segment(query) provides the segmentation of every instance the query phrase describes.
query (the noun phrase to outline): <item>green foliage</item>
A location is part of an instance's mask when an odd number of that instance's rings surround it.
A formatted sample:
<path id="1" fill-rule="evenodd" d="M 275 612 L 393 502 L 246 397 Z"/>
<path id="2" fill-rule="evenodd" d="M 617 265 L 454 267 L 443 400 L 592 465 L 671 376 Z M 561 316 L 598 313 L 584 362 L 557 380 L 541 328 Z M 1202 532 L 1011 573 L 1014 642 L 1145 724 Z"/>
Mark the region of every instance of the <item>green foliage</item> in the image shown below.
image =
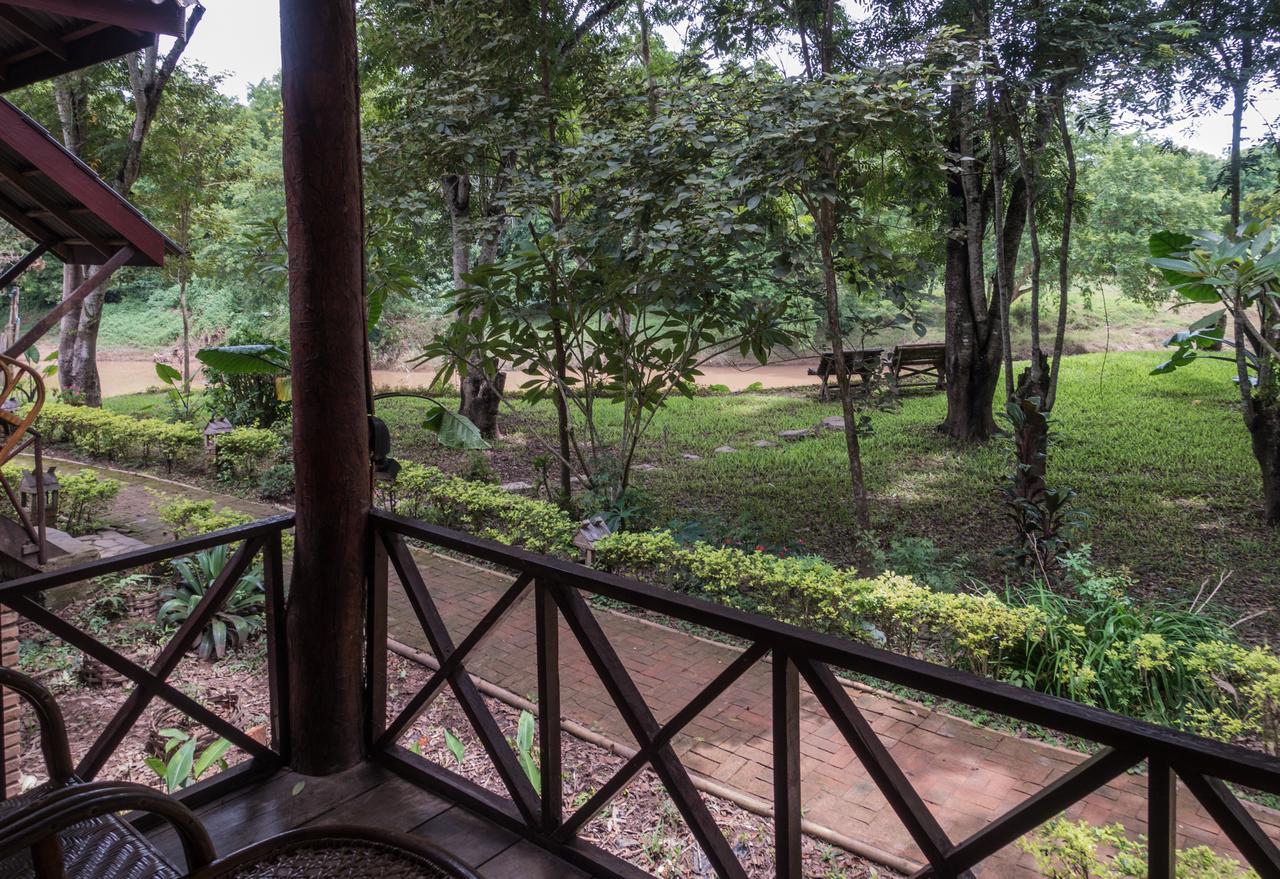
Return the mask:
<path id="1" fill-rule="evenodd" d="M 447 748 L 455 760 L 458 766 L 461 767 L 465 764 L 466 749 L 464 743 L 450 730 L 446 728 L 444 731 L 444 737 Z"/>
<path id="2" fill-rule="evenodd" d="M 707 597 L 736 608 L 821 631 L 878 644 L 909 655 L 927 655 L 961 668 L 1002 676 L 1023 640 L 1042 631 L 1046 619 L 1037 609 L 1015 607 L 990 594 L 942 594 L 892 572 L 870 578 L 859 576 L 855 570 L 838 568 L 814 557 L 780 558 L 767 553 L 712 546 L 705 543 L 682 544 L 668 531 L 616 534 L 596 544 L 597 561 L 602 567 Z"/>
<path id="3" fill-rule="evenodd" d="M 216 438 L 216 465 L 219 478 L 231 482 L 240 482 L 254 477 L 272 461 L 282 448 L 280 436 L 274 430 L 258 427 L 238 427 Z"/>
<path id="4" fill-rule="evenodd" d="M 228 599 L 215 613 L 202 632 L 197 648 L 198 657 L 207 662 L 222 659 L 228 650 L 243 649 L 251 636 L 264 625 L 265 590 L 261 574 L 255 570 L 242 575 Z M 162 603 L 156 620 L 163 625 L 181 625 L 191 616 L 228 563 L 232 547 L 224 545 L 173 562 L 173 567 L 180 579 L 178 583 L 161 590 Z"/>
<path id="5" fill-rule="evenodd" d="M 165 785 L 166 791 L 172 794 L 198 780 L 210 767 L 217 766 L 221 771 L 227 768 L 225 757 L 231 747 L 231 743 L 225 739 L 218 739 L 197 756 L 198 740 L 196 736 L 181 729 L 167 728 L 158 731 L 164 742 L 164 759 L 153 756 L 146 757 L 143 762 Z"/>
<path id="6" fill-rule="evenodd" d="M 541 790 L 541 774 L 538 758 L 534 755 L 537 749 L 536 734 L 536 721 L 533 715 L 527 711 L 522 711 L 519 717 L 516 737 L 513 744 L 520 765 L 535 790 Z"/>
<path id="7" fill-rule="evenodd" d="M 474 482 L 447 475 L 437 468 L 405 462 L 394 484 L 379 486 L 381 504 L 388 510 L 539 552 L 568 557 L 573 553 L 572 543 L 578 525 L 561 509 L 550 503 L 521 496 L 490 484 Z"/>
<path id="8" fill-rule="evenodd" d="M 271 466 L 262 472 L 259 482 L 259 495 L 266 500 L 280 501 L 285 500 L 293 494 L 295 487 L 295 472 L 293 463 L 286 462 Z"/>
<path id="9" fill-rule="evenodd" d="M 1146 837 L 1130 838 L 1122 824 L 1099 826 L 1056 818 L 1017 842 L 1018 848 L 1034 856 L 1038 873 L 1048 879 L 1146 879 L 1148 873 L 1146 859 Z M 1234 860 L 1217 854 L 1205 846 L 1176 852 L 1176 879 L 1258 879 L 1257 874 Z"/>
<path id="10" fill-rule="evenodd" d="M 122 482 L 102 476 L 86 467 L 75 474 L 60 476 L 59 526 L 68 533 L 77 536 L 90 533 L 100 526 L 100 518 L 108 512 L 122 488 Z"/>
<path id="11" fill-rule="evenodd" d="M 237 425 L 254 425 L 267 428 L 288 417 L 291 410 L 288 394 L 282 393 L 289 371 L 289 355 L 285 345 L 271 340 L 264 340 L 252 333 L 244 333 L 229 346 L 200 350 L 196 356 L 204 366 L 207 405 L 214 416 L 225 418 Z"/>
<path id="12" fill-rule="evenodd" d="M 250 523 L 255 520 L 253 516 L 228 508 L 215 511 L 215 503 L 211 500 L 196 500 L 180 496 L 160 506 L 159 513 L 161 520 L 169 526 L 175 539 L 180 539 L 223 530 Z"/>
<path id="13" fill-rule="evenodd" d="M 95 408 L 51 402 L 45 404 L 37 420 L 38 426 L 50 440 L 69 442 L 84 453 L 112 461 L 136 455 L 149 462 L 159 455 L 169 470 L 188 453 L 200 447 L 202 440 L 201 432 L 191 424 L 170 422 L 153 418 L 135 418 Z"/>
<path id="14" fill-rule="evenodd" d="M 1224 649 L 1238 642 L 1230 628 L 1202 604 L 1186 610 L 1164 604 L 1143 604 L 1131 597 L 1135 586 L 1125 574 L 1095 571 L 1086 549 L 1064 557 L 1065 578 L 1056 591 L 1041 583 L 1010 592 L 1007 601 L 1036 609 L 1047 623 L 1041 631 L 1030 633 L 1020 650 L 1012 651 L 1008 679 L 1019 685 L 1168 725 L 1180 725 L 1196 716 L 1192 710 L 1218 704 L 1217 688 L 1209 676 L 1189 662 L 1201 648 L 1218 644 Z"/>
<path id="15" fill-rule="evenodd" d="M 1152 268 L 1147 263 L 1147 229 L 1208 229 L 1219 223 L 1220 198 L 1208 190 L 1211 160 L 1208 156 L 1159 144 L 1139 134 L 1114 134 L 1103 137 L 1084 137 L 1080 143 L 1081 177 L 1080 185 L 1087 201 L 1072 250 L 1073 274 L 1088 294 L 1097 292 L 1102 284 L 1115 283 L 1123 294 L 1142 302 L 1160 305 L 1169 297 Z"/>

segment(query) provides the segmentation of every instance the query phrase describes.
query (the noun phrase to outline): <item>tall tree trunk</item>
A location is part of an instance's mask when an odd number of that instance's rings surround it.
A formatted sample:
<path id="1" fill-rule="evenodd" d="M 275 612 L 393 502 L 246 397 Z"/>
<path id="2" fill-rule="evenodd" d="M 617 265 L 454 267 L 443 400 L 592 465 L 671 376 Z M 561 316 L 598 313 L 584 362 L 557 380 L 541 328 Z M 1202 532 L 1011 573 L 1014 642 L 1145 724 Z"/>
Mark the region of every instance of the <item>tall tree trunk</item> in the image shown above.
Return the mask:
<path id="1" fill-rule="evenodd" d="M 1242 132 L 1243 114 L 1247 99 L 1247 81 L 1243 77 L 1232 83 L 1233 104 L 1232 109 L 1232 135 L 1229 172 L 1230 203 L 1232 234 L 1235 233 L 1242 221 L 1241 208 L 1242 195 L 1241 191 L 1242 167 Z"/>
<path id="2" fill-rule="evenodd" d="M 101 322 L 103 305 L 105 300 L 105 288 L 99 287 L 87 296 L 81 304 L 79 322 L 73 352 L 75 389 L 84 405 L 99 408 L 102 404 L 102 387 L 96 359 L 98 334 Z M 85 275 L 90 277 L 95 271 L 91 268 Z"/>
<path id="3" fill-rule="evenodd" d="M 73 306 L 63 317 L 60 326 L 58 358 L 58 375 L 60 388 L 64 394 L 77 395 L 77 375 L 75 367 L 75 347 L 80 318 L 81 305 Z M 67 264 L 63 268 L 63 282 L 62 299 L 66 300 L 85 280 L 84 266 Z"/>
<path id="4" fill-rule="evenodd" d="M 1265 404 L 1255 399 L 1254 413 L 1248 424 L 1254 454 L 1260 466 L 1263 485 L 1263 519 L 1269 526 L 1280 526 L 1280 405 L 1273 403 Z"/>
<path id="5" fill-rule="evenodd" d="M 281 0 L 285 187 L 288 220 L 289 290 L 296 482 L 296 550 L 287 610 L 292 767 L 305 774 L 332 774 L 360 762 L 364 742 L 363 679 L 364 594 L 371 498 L 369 432 L 370 378 L 365 319 L 362 181 L 355 0 Z"/>
<path id="6" fill-rule="evenodd" d="M 127 200 L 142 171 L 142 152 L 145 139 L 156 117 L 165 89 L 205 12 L 205 8 L 197 3 L 187 19 L 184 36 L 176 39 L 162 58 L 158 42 L 127 58 L 134 113 L 121 162 L 111 182 L 112 187 Z M 100 379 L 96 360 L 97 342 L 106 290 L 104 286 L 90 294 L 81 307 L 64 317 L 60 329 L 60 373 L 64 390 L 70 388 L 88 405 L 100 407 L 102 397 Z M 55 86 L 55 100 L 62 129 L 64 146 L 79 157 L 86 139 L 85 124 L 87 98 L 76 76 L 59 78 Z M 82 268 L 82 278 L 93 273 Z M 78 313 L 78 320 L 71 319 Z"/>
<path id="7" fill-rule="evenodd" d="M 187 287 L 188 283 L 184 275 L 179 284 L 179 306 L 182 324 L 182 356 L 183 392 L 184 396 L 190 394 L 192 378 L 191 371 L 190 338 L 190 314 L 187 297 Z"/>

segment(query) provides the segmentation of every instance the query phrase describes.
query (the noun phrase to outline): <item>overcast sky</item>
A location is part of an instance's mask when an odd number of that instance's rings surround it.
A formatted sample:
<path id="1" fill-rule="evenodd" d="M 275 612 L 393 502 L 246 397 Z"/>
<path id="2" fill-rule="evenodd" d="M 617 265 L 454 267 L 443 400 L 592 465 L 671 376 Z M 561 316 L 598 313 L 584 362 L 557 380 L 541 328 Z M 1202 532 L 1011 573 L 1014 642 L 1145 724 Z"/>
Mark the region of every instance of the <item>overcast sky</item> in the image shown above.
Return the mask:
<path id="1" fill-rule="evenodd" d="M 280 67 L 279 32 L 279 10 L 277 0 L 204 0 L 207 12 L 188 50 L 189 57 L 201 61 L 213 71 L 226 74 L 225 92 L 243 99 L 248 86 L 274 74 Z M 1175 126 L 1161 133 L 1187 146 L 1218 155 L 1228 148 L 1230 140 L 1230 113 L 1224 113 Z M 1245 114 L 1246 134 L 1261 137 L 1267 134 L 1267 120 L 1280 120 L 1280 94 L 1273 93 L 1256 100 L 1256 108 Z"/>

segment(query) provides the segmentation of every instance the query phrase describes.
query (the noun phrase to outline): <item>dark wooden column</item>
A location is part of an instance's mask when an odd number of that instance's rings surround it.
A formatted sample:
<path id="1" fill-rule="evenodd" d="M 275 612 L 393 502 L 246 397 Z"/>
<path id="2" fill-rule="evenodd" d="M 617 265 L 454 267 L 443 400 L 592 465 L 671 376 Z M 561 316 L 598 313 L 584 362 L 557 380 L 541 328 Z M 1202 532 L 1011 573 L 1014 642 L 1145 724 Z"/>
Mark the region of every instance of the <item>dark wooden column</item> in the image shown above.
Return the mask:
<path id="1" fill-rule="evenodd" d="M 368 404 L 362 243 L 363 229 L 355 0 L 281 0 L 284 121 L 284 163 L 288 224 L 297 528 L 293 575 L 287 609 L 292 763 L 301 772 L 321 775 L 340 771 L 360 761 L 362 737 L 363 582 L 366 563 L 367 519 L 371 504 L 367 412 Z"/>

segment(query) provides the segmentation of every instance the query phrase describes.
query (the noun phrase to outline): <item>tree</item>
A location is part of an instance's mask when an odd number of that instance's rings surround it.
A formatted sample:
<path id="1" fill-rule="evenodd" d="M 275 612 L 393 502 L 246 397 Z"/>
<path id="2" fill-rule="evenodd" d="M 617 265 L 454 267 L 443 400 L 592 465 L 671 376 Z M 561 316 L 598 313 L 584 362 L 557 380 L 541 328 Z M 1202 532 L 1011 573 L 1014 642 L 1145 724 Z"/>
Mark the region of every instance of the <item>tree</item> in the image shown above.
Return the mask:
<path id="1" fill-rule="evenodd" d="M 1253 452 L 1261 468 L 1263 487 L 1263 518 L 1270 526 L 1280 525 L 1280 228 L 1256 222 L 1241 227 L 1230 237 L 1207 231 L 1193 235 L 1165 232 L 1151 236 L 1151 264 L 1160 270 L 1180 300 L 1191 303 L 1217 303 L 1223 307 L 1193 324 L 1188 330 L 1171 338 L 1168 344 L 1176 349 L 1172 358 L 1154 370 L 1154 374 L 1166 374 L 1202 358 L 1230 360 L 1236 367 L 1236 377 L 1245 424 L 1251 435 Z M 1225 314 L 1232 318 L 1234 338 L 1227 340 L 1219 318 Z M 1212 352 L 1224 345 L 1235 350 L 1230 359 Z"/>
<path id="2" fill-rule="evenodd" d="M 578 118 L 572 145 L 559 150 L 558 178 L 575 181 L 551 212 L 530 221 L 526 240 L 507 261 L 473 270 L 451 304 L 455 312 L 471 315 L 437 338 L 424 354 L 494 375 L 505 362 L 538 376 L 523 387 L 525 404 L 550 399 L 566 411 L 557 419 L 557 436 L 544 445 L 563 470 L 579 473 L 592 493 L 613 504 L 627 491 L 638 443 L 672 393 L 690 394 L 701 364 L 732 349 L 764 361 L 773 347 L 793 343 L 795 326 L 785 302 L 744 295 L 772 265 L 741 256 L 768 254 L 774 245 L 761 199 L 731 161 L 739 124 L 737 93 L 724 81 L 706 75 L 666 78 L 649 69 L 638 79 L 612 78 Z M 529 204 L 545 203 L 544 176 L 513 178 L 512 197 Z M 616 433 L 605 427 L 616 419 L 621 425 Z"/>
<path id="3" fill-rule="evenodd" d="M 1230 101 L 1232 113 L 1232 136 L 1227 176 L 1231 229 L 1237 229 L 1242 221 L 1243 118 L 1252 91 L 1280 81 L 1280 8 L 1271 0 L 1241 0 L 1231 3 L 1221 3 L 1210 0 L 1169 0 L 1162 11 L 1166 17 L 1184 20 L 1188 38 L 1178 44 L 1181 55 L 1180 76 L 1174 81 L 1184 99 L 1197 111 L 1207 107 L 1218 111 Z"/>
<path id="4" fill-rule="evenodd" d="M 116 169 L 107 177 L 109 184 L 127 200 L 142 172 L 144 144 L 158 113 L 165 90 L 205 11 L 198 3 L 189 15 L 184 34 L 161 56 L 158 36 L 152 45 L 126 58 L 127 82 L 124 93 L 133 109 L 127 132 L 121 139 L 123 145 L 112 158 Z M 86 297 L 79 307 L 71 309 L 62 320 L 59 342 L 59 378 L 63 390 L 94 406 L 101 406 L 101 386 L 96 363 L 97 340 L 106 290 L 104 285 Z M 57 79 L 54 87 L 57 111 L 66 147 L 81 158 L 89 135 L 88 129 L 96 120 L 88 115 L 91 97 L 90 86 L 102 86 L 103 80 L 95 75 L 74 74 Z M 92 272 L 92 268 L 71 266 L 64 273 L 64 299 Z"/>
<path id="5" fill-rule="evenodd" d="M 495 262 L 508 221 L 522 210 L 509 200 L 509 188 L 516 166 L 548 168 L 533 155 L 555 144 L 562 119 L 570 113 L 583 65 L 578 56 L 598 31 L 634 0 L 592 0 L 571 4 L 553 0 L 516 4 L 495 4 L 481 0 L 449 0 L 412 4 L 380 0 L 365 5 L 367 74 L 372 87 L 371 152 L 397 170 L 402 209 L 421 218 L 429 190 L 438 192 L 450 222 L 451 266 L 455 289 L 464 288 L 466 276 L 476 267 Z M 477 368 L 461 371 L 460 411 L 492 438 L 505 379 L 502 372 L 489 376 Z M 554 192 L 543 192 L 543 198 L 554 202 Z"/>
<path id="6" fill-rule="evenodd" d="M 178 285 L 178 304 L 182 320 L 182 393 L 189 393 L 192 379 L 188 287 L 209 238 L 224 238 L 227 232 L 226 187 L 239 174 L 232 157 L 237 153 L 239 115 L 235 103 L 219 94 L 220 78 L 198 65 L 184 65 L 177 70 L 169 86 L 171 98 L 156 120 L 150 156 L 160 171 L 143 179 L 139 189 L 184 253 L 170 259 L 166 270 Z"/>
<path id="7" fill-rule="evenodd" d="M 1140 134 L 1110 133 L 1085 139 L 1081 149 L 1081 191 L 1088 204 L 1072 252 L 1075 279 L 1086 292 L 1096 292 L 1100 284 L 1115 284 L 1123 295 L 1155 305 L 1168 298 L 1168 286 L 1160 283 L 1160 275 L 1147 263 L 1149 229 L 1208 229 L 1219 222 L 1220 200 L 1206 189 L 1211 173 L 1211 157 L 1153 141 Z"/>
<path id="8" fill-rule="evenodd" d="M 1054 140 L 1063 148 L 1061 116 L 1071 95 L 1098 88 L 1114 102 L 1134 89 L 1141 62 L 1160 45 L 1147 4 L 1136 0 L 1107 4 L 1032 1 L 1015 3 L 879 0 L 863 31 L 865 51 L 908 54 L 924 36 L 949 31 L 959 34 L 968 44 L 967 62 L 983 76 L 954 84 L 941 123 L 947 161 L 942 223 L 945 237 L 946 365 L 948 406 L 942 432 L 958 440 L 984 441 L 998 430 L 991 409 L 1002 368 L 1008 376 L 1007 314 L 1024 238 L 1036 218 L 1028 207 L 1043 204 L 1050 178 L 1035 167 Z M 1069 202 L 1069 171 L 1061 176 L 1063 202 Z M 1006 393 L 1012 393 L 1012 379 L 1006 378 Z"/>

